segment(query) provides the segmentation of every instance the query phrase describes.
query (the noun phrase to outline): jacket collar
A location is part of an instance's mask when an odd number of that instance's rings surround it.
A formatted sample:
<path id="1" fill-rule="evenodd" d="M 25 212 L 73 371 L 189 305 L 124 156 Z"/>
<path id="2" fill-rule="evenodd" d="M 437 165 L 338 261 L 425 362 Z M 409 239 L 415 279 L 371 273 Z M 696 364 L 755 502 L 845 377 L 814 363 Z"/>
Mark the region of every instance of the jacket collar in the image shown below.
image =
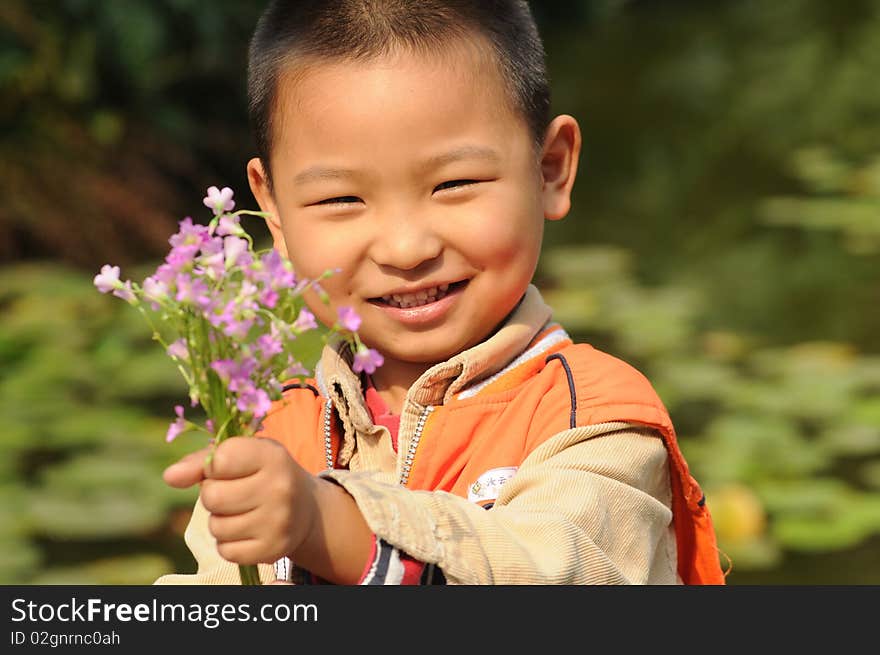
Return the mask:
<path id="1" fill-rule="evenodd" d="M 446 404 L 458 393 L 500 371 L 525 350 L 550 319 L 552 312 L 534 285 L 529 285 L 522 299 L 496 332 L 479 344 L 429 368 L 413 385 L 407 395 L 407 405 L 411 402 L 419 406 Z M 352 355 L 346 343 L 334 343 L 325 347 L 316 370 L 316 379 L 322 394 L 332 400 L 339 410 L 345 429 L 345 441 L 355 433 L 374 434 L 381 430 L 372 424 L 364 399 L 359 377 L 351 369 Z M 341 451 L 349 451 L 349 444 L 344 444 Z"/>

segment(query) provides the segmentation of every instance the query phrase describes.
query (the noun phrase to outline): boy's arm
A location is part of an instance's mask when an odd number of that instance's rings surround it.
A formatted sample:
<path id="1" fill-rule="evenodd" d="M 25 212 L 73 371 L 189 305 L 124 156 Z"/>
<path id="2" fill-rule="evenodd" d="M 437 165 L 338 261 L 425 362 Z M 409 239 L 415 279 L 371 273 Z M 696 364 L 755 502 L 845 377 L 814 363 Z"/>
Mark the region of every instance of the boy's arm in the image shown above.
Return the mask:
<path id="1" fill-rule="evenodd" d="M 237 565 L 222 558 L 217 551 L 216 542 L 208 527 L 209 514 L 198 498 L 184 536 L 185 542 L 195 560 L 197 568 L 196 573 L 172 573 L 161 576 L 153 583 L 158 585 L 240 585 L 239 571 Z M 373 536 L 372 547 L 368 562 L 357 583 L 365 585 L 386 584 L 419 584 L 438 579 L 441 574 L 436 569 L 410 557 L 384 540 Z M 275 582 L 276 572 L 271 564 L 259 564 L 260 580 L 265 584 Z M 310 581 L 318 584 L 327 582 L 321 578 L 304 572 Z"/>
<path id="2" fill-rule="evenodd" d="M 618 423 L 577 428 L 560 433 L 535 450 L 521 465 L 516 475 L 505 484 L 493 508 L 488 511 L 460 497 L 443 492 L 414 491 L 376 481 L 369 474 L 338 471 L 321 474 L 341 485 L 321 503 L 321 519 L 310 548 L 320 548 L 321 533 L 327 536 L 341 527 L 364 522 L 377 537 L 374 550 L 359 582 L 394 583 L 420 581 L 425 563 L 440 568 L 449 583 L 477 584 L 677 583 L 675 544 L 671 528 L 669 480 L 665 447 L 656 433 Z M 199 563 L 199 573 L 186 583 L 237 583 L 237 568 L 220 558 L 207 527 L 206 513 L 198 504 L 186 538 Z M 300 550 L 300 563 L 316 565 L 315 554 Z M 182 576 L 165 576 L 157 583 L 179 582 Z M 397 563 L 395 577 L 389 575 L 388 561 Z M 324 480 L 321 488 L 327 491 L 336 486 Z M 275 577 L 261 569 L 265 582 Z"/>
<path id="3" fill-rule="evenodd" d="M 448 582 L 463 584 L 578 584 L 677 583 L 675 540 L 671 526 L 670 491 L 666 450 L 658 433 L 617 423 L 576 428 L 559 433 L 533 452 L 504 486 L 493 508 L 488 511 L 462 498 L 443 492 L 413 491 L 375 481 L 369 474 L 344 471 L 322 473 L 342 486 L 354 497 L 370 529 L 380 538 L 418 561 L 439 566 Z"/>

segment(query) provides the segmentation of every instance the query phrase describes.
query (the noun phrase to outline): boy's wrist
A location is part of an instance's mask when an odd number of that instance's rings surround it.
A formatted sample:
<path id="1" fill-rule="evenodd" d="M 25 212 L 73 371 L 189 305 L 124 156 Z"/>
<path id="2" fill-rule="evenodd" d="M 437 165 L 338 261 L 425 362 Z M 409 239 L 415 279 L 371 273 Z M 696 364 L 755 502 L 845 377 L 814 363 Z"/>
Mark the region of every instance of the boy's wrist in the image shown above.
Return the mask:
<path id="1" fill-rule="evenodd" d="M 313 543 L 318 512 L 319 481 L 315 476 L 308 474 L 301 479 L 301 489 L 297 490 L 295 498 L 295 510 L 293 516 L 294 521 L 291 538 L 292 552 L 287 555 L 301 565 L 307 559 L 311 559 L 311 554 L 314 549 Z"/>
<path id="2" fill-rule="evenodd" d="M 300 566 L 321 578 L 337 584 L 358 584 L 374 547 L 374 536 L 363 517 L 353 497 L 342 487 L 332 480 L 311 476 L 309 493 L 303 495 L 310 498 L 310 507 L 305 508 L 306 531 L 303 540 L 291 558 Z"/>

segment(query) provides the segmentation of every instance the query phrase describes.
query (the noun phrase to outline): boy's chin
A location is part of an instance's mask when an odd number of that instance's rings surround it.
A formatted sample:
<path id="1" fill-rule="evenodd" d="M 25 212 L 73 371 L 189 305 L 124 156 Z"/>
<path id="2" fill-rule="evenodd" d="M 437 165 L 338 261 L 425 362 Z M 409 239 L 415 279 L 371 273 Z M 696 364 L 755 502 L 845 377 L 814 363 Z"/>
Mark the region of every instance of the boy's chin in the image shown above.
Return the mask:
<path id="1" fill-rule="evenodd" d="M 402 366 L 419 367 L 426 369 L 450 359 L 462 351 L 454 345 L 447 345 L 424 343 L 414 339 L 412 344 L 402 344 L 398 342 L 394 344 L 383 344 L 375 347 L 383 356 L 388 365 L 398 364 Z"/>
<path id="2" fill-rule="evenodd" d="M 413 339 L 407 339 L 407 343 L 385 344 L 386 348 L 376 347 L 388 361 L 396 361 L 404 365 L 421 366 L 426 369 L 449 360 L 484 340 L 484 339 L 476 336 L 470 341 L 450 340 L 423 338 L 413 335 Z"/>
<path id="3" fill-rule="evenodd" d="M 458 352 L 450 349 L 422 349 L 418 352 L 408 351 L 400 351 L 392 352 L 386 356 L 386 360 L 391 360 L 405 365 L 420 366 L 427 368 L 446 361 L 452 358 Z"/>

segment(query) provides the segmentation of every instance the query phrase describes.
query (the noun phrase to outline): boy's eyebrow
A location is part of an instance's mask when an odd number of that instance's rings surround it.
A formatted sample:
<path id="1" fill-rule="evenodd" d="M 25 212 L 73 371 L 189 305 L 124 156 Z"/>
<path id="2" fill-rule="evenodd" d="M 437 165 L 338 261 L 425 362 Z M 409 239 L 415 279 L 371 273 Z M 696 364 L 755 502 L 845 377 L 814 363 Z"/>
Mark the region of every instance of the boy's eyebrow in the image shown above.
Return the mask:
<path id="1" fill-rule="evenodd" d="M 473 145 L 464 145 L 449 151 L 435 155 L 425 160 L 422 166 L 425 170 L 435 169 L 454 162 L 466 159 L 481 159 L 496 163 L 501 161 L 501 156 L 493 149 L 485 146 Z"/>
<path id="2" fill-rule="evenodd" d="M 422 170 L 436 169 L 454 162 L 467 159 L 481 159 L 496 163 L 501 161 L 501 157 L 498 152 L 491 148 L 485 146 L 471 145 L 464 145 L 446 152 L 431 156 L 422 162 L 420 166 Z M 297 185 L 315 181 L 350 178 L 358 176 L 357 170 L 316 165 L 299 172 L 293 179 L 293 184 Z"/>
<path id="3" fill-rule="evenodd" d="M 349 169 L 328 167 L 326 166 L 316 165 L 299 172 L 293 179 L 293 184 L 298 185 L 313 181 L 333 179 L 350 178 L 356 176 L 356 171 Z"/>

